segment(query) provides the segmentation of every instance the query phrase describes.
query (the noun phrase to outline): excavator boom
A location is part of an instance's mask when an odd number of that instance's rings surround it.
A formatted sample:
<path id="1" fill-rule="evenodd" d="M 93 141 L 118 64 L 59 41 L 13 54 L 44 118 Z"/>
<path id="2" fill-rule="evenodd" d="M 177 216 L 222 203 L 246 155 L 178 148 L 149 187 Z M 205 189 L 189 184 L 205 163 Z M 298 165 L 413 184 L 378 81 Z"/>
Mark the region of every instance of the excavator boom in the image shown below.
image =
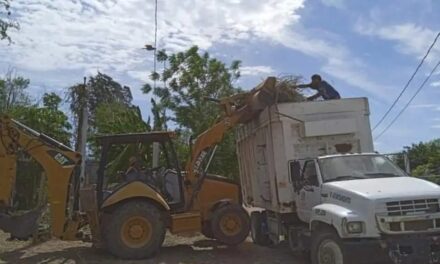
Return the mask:
<path id="1" fill-rule="evenodd" d="M 187 176 L 186 180 L 189 186 L 192 186 L 192 195 L 188 201 L 187 208 L 192 207 L 194 199 L 202 185 L 205 172 L 201 167 L 207 157 L 214 147 L 222 141 L 225 134 L 231 129 L 240 124 L 246 123 L 256 116 L 261 111 L 266 107 L 276 102 L 277 98 L 276 81 L 276 77 L 268 77 L 264 82 L 249 92 L 239 94 L 218 100 L 216 100 L 224 110 L 224 115 L 212 126 L 197 137 L 192 147 L 192 152 L 189 160 L 186 165 Z"/>
<path id="2" fill-rule="evenodd" d="M 24 153 L 30 156 L 41 165 L 46 175 L 48 184 L 48 192 L 52 223 L 52 229 L 53 235 L 59 237 L 67 239 L 73 239 L 74 234 L 68 234 L 64 232 L 72 229 L 70 225 L 76 225 L 75 214 L 78 208 L 78 183 L 77 171 L 78 165 L 81 159 L 81 155 L 68 147 L 44 134 L 35 131 L 17 121 L 12 119 L 7 116 L 0 116 L 0 125 L 0 208 L 3 212 L 0 216 L 0 228 L 10 233 L 18 238 L 25 238 L 30 235 L 31 230 L 17 224 L 17 222 L 29 225 L 35 225 L 35 222 L 38 218 L 35 213 L 30 213 L 20 216 L 10 216 L 4 213 L 10 209 L 12 202 L 12 197 L 15 184 L 17 158 L 20 153 Z M 74 197 L 70 204 L 68 199 Z M 15 229 L 10 226 L 20 228 Z M 30 230 L 25 232 L 22 230 Z M 11 222 L 16 223 L 11 225 Z"/>

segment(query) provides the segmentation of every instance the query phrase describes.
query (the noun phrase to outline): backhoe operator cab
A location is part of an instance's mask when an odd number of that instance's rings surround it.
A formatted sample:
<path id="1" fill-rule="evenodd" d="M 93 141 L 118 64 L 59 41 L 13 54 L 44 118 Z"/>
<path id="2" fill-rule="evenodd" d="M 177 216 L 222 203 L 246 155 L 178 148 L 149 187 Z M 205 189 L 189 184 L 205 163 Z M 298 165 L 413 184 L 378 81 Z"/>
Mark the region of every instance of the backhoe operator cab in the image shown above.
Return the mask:
<path id="1" fill-rule="evenodd" d="M 147 133 L 100 136 L 96 138 L 101 154 L 96 180 L 96 186 L 89 189 L 84 189 L 80 195 L 82 208 L 87 213 L 92 230 L 95 245 L 103 247 L 115 256 L 126 259 L 142 259 L 150 256 L 159 250 L 164 240 L 165 233 L 167 229 L 174 234 L 184 233 L 201 232 L 207 237 L 216 239 L 225 244 L 233 245 L 241 243 L 247 236 L 249 232 L 249 217 L 241 205 L 239 185 L 222 177 L 211 175 L 201 175 L 202 181 L 197 184 L 198 190 L 186 183 L 187 172 L 182 172 L 173 143 L 174 133 L 170 132 L 151 132 Z M 97 209 L 87 206 L 96 203 Z"/>
<path id="2" fill-rule="evenodd" d="M 166 205 L 159 203 L 165 210 L 169 208 L 172 212 L 183 208 L 184 204 L 182 175 L 176 152 L 174 148 L 172 140 L 174 133 L 170 132 L 153 132 L 150 133 L 101 136 L 96 138 L 101 148 L 101 155 L 99 165 L 97 172 L 97 187 L 96 185 L 98 203 L 104 207 L 114 204 L 116 195 L 120 196 L 119 192 L 136 182 L 144 184 L 146 188 L 150 188 L 160 196 L 154 196 L 153 200 L 159 197 L 166 202 Z M 139 197 L 148 197 L 143 194 L 139 194 Z M 130 192 L 130 198 L 133 198 L 133 193 Z M 125 198 L 117 197 L 119 201 Z"/>

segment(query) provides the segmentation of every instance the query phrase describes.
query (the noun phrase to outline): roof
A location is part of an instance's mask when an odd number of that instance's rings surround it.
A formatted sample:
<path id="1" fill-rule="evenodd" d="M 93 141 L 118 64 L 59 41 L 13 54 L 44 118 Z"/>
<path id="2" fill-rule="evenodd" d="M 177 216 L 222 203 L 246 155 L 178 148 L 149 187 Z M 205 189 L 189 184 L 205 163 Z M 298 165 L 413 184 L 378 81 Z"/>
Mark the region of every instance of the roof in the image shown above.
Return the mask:
<path id="1" fill-rule="evenodd" d="M 150 142 L 164 142 L 176 137 L 175 132 L 169 131 L 152 131 L 154 132 L 132 133 L 120 134 L 102 135 L 98 135 L 94 137 L 101 143 L 127 143 Z"/>

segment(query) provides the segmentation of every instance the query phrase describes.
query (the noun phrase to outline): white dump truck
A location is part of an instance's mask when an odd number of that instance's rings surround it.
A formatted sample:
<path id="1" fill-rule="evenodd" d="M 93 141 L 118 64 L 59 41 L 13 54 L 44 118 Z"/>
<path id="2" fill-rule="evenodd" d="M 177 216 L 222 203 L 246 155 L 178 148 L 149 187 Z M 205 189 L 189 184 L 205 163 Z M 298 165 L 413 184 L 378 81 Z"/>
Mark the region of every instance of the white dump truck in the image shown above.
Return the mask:
<path id="1" fill-rule="evenodd" d="M 347 99 L 312 102 L 282 103 L 268 107 L 255 118 L 237 129 L 236 136 L 243 200 L 247 206 L 261 209 L 251 213 L 252 238 L 256 244 L 272 245 L 287 239 L 292 250 L 296 252 L 309 252 L 313 264 L 371 263 L 387 259 L 395 263 L 440 263 L 440 187 L 435 184 L 409 176 L 386 157 L 374 152 L 369 119 L 369 106 L 366 98 Z"/>

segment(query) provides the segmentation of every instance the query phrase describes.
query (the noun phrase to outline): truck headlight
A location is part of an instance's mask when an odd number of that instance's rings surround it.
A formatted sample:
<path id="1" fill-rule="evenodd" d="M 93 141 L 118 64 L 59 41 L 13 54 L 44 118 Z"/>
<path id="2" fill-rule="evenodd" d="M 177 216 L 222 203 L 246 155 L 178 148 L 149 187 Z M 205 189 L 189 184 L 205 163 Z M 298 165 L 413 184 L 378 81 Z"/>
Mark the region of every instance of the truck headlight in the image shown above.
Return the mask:
<path id="1" fill-rule="evenodd" d="M 348 233 L 353 234 L 358 234 L 363 232 L 363 222 L 357 221 L 353 221 L 355 222 L 347 222 L 346 225 L 346 229 Z"/>

